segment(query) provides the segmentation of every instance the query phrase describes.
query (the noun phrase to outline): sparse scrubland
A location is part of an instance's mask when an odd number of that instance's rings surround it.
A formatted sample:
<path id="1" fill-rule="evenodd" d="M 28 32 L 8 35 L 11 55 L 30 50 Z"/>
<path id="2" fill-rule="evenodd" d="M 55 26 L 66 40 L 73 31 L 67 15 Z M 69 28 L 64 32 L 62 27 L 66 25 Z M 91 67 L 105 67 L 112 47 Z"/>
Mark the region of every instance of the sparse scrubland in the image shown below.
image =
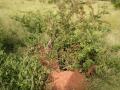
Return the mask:
<path id="1" fill-rule="evenodd" d="M 119 18 L 120 14 L 119 6 L 120 0 L 112 0 L 110 3 L 110 0 L 105 1 L 101 0 L 70 0 L 10 0 L 0 0 L 0 90 L 44 90 L 45 88 L 47 77 L 51 70 L 44 67 L 40 62 L 41 56 L 39 46 L 47 47 L 50 40 L 51 42 L 52 49 L 47 55 L 47 59 L 52 61 L 53 63 L 56 59 L 60 65 L 60 69 L 64 71 L 69 70 L 74 71 L 72 70 L 77 70 L 82 73 L 86 73 L 89 68 L 93 65 L 96 65 L 96 69 L 94 75 L 90 77 L 87 77 L 89 84 L 88 90 L 119 90 L 120 88 L 120 28 L 120 22 Z"/>

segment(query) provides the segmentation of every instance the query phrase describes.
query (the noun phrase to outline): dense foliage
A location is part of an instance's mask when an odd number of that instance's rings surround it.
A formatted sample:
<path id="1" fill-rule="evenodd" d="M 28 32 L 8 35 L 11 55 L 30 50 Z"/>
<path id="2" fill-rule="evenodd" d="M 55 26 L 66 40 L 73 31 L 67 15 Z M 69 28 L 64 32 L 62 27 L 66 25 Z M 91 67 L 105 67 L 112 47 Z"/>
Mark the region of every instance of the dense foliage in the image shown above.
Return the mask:
<path id="1" fill-rule="evenodd" d="M 46 15 L 42 15 L 39 11 L 35 12 L 29 11 L 31 12 L 20 12 L 10 18 L 19 25 L 14 24 L 13 28 L 5 28 L 1 20 L 0 27 L 0 89 L 5 90 L 32 90 L 43 90 L 45 83 L 46 77 L 49 70 L 43 67 L 40 63 L 39 55 L 39 51 L 36 45 L 40 44 L 45 47 L 46 47 L 50 39 L 52 42 L 52 51 L 49 53 L 48 58 L 58 60 L 61 70 L 74 70 L 76 69 L 82 71 L 83 73 L 86 72 L 89 67 L 94 64 L 97 65 L 96 74 L 92 79 L 91 90 L 107 90 L 111 84 L 118 89 L 120 80 L 119 79 L 120 61 L 119 63 L 120 58 L 118 53 L 120 49 L 120 46 L 109 46 L 105 43 L 104 38 L 110 31 L 108 23 L 104 22 L 101 18 L 106 12 L 102 7 L 102 10 L 95 14 L 92 6 L 90 2 L 84 2 L 77 0 L 62 0 L 58 1 L 54 0 L 49 0 L 49 4 L 53 3 L 57 6 L 55 12 L 47 12 Z M 15 28 L 19 26 L 23 28 L 21 29 Z M 87 7 L 88 11 L 85 10 L 85 7 Z M 114 77 L 114 82 L 112 81 Z M 116 74 L 117 78 L 115 78 Z"/>
<path id="2" fill-rule="evenodd" d="M 31 57 L 30 53 L 30 50 L 25 49 L 22 49 L 23 47 L 25 48 L 26 45 L 28 45 L 24 43 L 26 39 L 25 37 L 20 39 L 18 35 L 16 35 L 17 31 L 13 32 L 12 31 L 6 32 L 6 31 L 1 25 L 0 34 L 0 89 L 3 90 L 11 90 L 15 89 L 16 90 L 20 89 L 21 90 L 34 90 L 32 89 L 39 90 L 37 89 L 43 90 L 44 82 L 46 79 L 46 75 L 47 75 L 46 71 L 40 64 L 38 56 L 32 55 Z"/>

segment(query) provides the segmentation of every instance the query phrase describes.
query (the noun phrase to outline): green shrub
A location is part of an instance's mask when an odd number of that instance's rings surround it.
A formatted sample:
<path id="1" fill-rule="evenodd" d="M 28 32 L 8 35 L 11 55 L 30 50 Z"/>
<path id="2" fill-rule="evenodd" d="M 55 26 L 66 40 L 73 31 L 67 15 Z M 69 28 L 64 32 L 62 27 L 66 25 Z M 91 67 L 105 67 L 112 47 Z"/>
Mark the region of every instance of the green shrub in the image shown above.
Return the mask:
<path id="1" fill-rule="evenodd" d="M 104 36 L 109 30 L 107 26 L 107 24 L 102 21 L 101 21 L 100 17 L 105 13 L 104 10 L 96 15 L 94 15 L 94 13 L 93 8 L 88 5 L 88 6 L 90 9 L 88 17 L 87 18 L 84 9 L 84 4 L 88 4 L 87 3 L 83 3 L 80 1 L 70 1 L 68 0 L 64 1 L 57 1 L 56 3 L 58 10 L 56 14 L 49 12 L 47 13 L 49 14 L 43 17 L 39 14 L 41 13 L 32 13 L 34 12 L 23 13 L 23 15 L 18 15 L 14 17 L 13 17 L 16 21 L 20 22 L 23 26 L 27 28 L 28 32 L 32 33 L 31 34 L 29 38 L 28 38 L 26 42 L 30 41 L 29 40 L 34 43 L 33 46 L 35 43 L 39 43 L 43 40 L 42 39 L 46 38 L 45 36 L 43 37 L 41 36 L 47 34 L 48 38 L 48 39 L 52 39 L 53 45 L 53 52 L 50 53 L 55 55 L 49 55 L 51 58 L 51 56 L 54 58 L 58 58 L 60 64 L 62 69 L 67 68 L 65 69 L 82 68 L 83 70 L 87 70 L 88 67 L 92 64 L 96 64 L 100 61 L 99 60 L 98 56 L 102 49 L 105 48 L 103 44 L 104 44 L 103 38 Z M 45 42 L 46 44 L 45 40 L 43 44 L 46 45 Z M 89 63 L 91 62 L 91 63 L 90 65 Z M 76 18 L 75 20 L 73 19 Z"/>
<path id="2" fill-rule="evenodd" d="M 15 19 L 17 21 L 22 22 L 20 23 L 24 26 L 22 27 L 26 27 L 28 30 L 28 32 L 33 33 L 42 33 L 44 31 L 45 27 L 43 26 L 44 24 L 43 18 L 41 14 L 40 14 L 38 10 L 38 13 L 36 13 L 29 11 L 31 12 L 23 12 L 22 15 L 16 15 L 12 18 Z"/>
<path id="3" fill-rule="evenodd" d="M 48 24 L 46 25 L 50 25 L 46 31 L 51 38 L 53 42 L 53 46 L 54 52 L 55 50 L 57 54 L 56 56 L 58 59 L 61 65 L 61 69 L 67 68 L 65 69 L 81 68 L 84 70 L 88 69 L 86 68 L 87 66 L 84 67 L 85 63 L 89 63 L 89 60 L 95 64 L 97 64 L 98 58 L 98 53 L 102 51 L 100 50 L 105 47 L 103 45 L 104 43 L 103 38 L 106 32 L 110 31 L 109 30 L 107 27 L 107 24 L 106 24 L 100 20 L 100 16 L 105 13 L 103 12 L 101 12 L 96 15 L 93 14 L 93 10 L 90 6 L 90 14 L 87 18 L 84 9 L 84 3 L 79 2 L 81 1 L 76 1 L 72 2 L 72 1 L 67 0 L 65 1 L 57 2 L 58 9 L 59 9 L 57 14 L 52 14 L 51 12 L 48 18 L 49 18 Z M 74 16 L 76 16 L 76 20 L 74 22 Z"/>
<path id="4" fill-rule="evenodd" d="M 38 58 L 30 56 L 26 55 L 28 56 L 17 56 L 12 54 L 8 56 L 9 55 L 7 55 L 1 51 L 0 54 L 0 89 L 3 90 L 14 90 L 12 89 L 19 90 L 31 90 L 29 89 L 34 90 L 32 89 L 37 90 L 43 90 L 44 84 L 46 79 L 46 75 L 47 75 L 46 71 L 40 64 Z"/>
<path id="5" fill-rule="evenodd" d="M 5 25 L 0 24 L 0 90 L 31 90 L 43 90 L 44 88 L 45 82 L 47 78 L 47 70 L 45 70 L 42 66 L 39 61 L 39 56 L 37 56 L 33 54 L 30 53 L 31 47 L 31 42 L 34 43 L 35 43 L 36 37 L 40 35 L 33 32 L 25 31 L 23 30 L 28 30 L 24 27 L 26 26 L 20 27 L 22 28 L 19 32 L 19 28 L 13 23 L 15 25 L 7 28 L 3 26 Z M 21 53 L 19 53 L 19 51 L 20 49 Z M 21 26 L 20 24 L 17 26 Z M 23 31 L 24 33 L 20 33 Z M 34 36 L 35 38 L 32 37 Z M 17 23 L 16 21 L 15 23 Z"/>
<path id="6" fill-rule="evenodd" d="M 120 6 L 120 0 L 111 0 L 111 1 L 114 5 L 115 7 L 119 8 Z"/>
<path id="7" fill-rule="evenodd" d="M 24 47 L 25 45 L 24 38 L 18 36 L 17 31 L 8 30 L 4 30 L 6 29 L 2 27 L 4 26 L 0 26 L 3 28 L 0 28 L 0 48 L 6 52 L 7 53 L 13 53 L 17 52 L 17 51 L 19 47 Z"/>
<path id="8" fill-rule="evenodd" d="M 46 29 L 46 25 L 47 26 L 45 22 L 44 15 L 43 17 L 40 13 L 40 11 L 34 12 L 29 11 L 31 12 L 23 12 L 13 16 L 12 19 L 18 21 L 16 22 L 20 22 L 20 23 L 25 29 L 29 34 L 26 38 L 25 41 L 27 44 L 28 45 L 32 45 L 30 46 L 40 43 L 42 40 L 43 42 L 46 41 L 45 39 L 47 39 L 47 37 L 44 38 L 42 37 L 47 34 L 44 33 Z"/>

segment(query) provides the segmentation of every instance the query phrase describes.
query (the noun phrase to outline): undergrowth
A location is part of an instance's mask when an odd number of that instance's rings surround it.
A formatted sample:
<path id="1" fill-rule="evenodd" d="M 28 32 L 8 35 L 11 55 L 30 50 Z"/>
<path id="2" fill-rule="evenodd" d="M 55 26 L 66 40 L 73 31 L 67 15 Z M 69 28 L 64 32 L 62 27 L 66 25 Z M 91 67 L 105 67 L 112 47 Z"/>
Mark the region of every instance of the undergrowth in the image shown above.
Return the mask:
<path id="1" fill-rule="evenodd" d="M 39 13 L 41 11 L 33 12 L 21 12 L 11 17 L 12 20 L 16 21 L 22 27 L 25 34 L 28 34 L 23 38 L 22 35 L 16 34 L 18 30 L 6 30 L 1 24 L 0 29 L 0 89 L 5 90 L 39 90 L 43 90 L 47 76 L 49 70 L 45 69 L 40 63 L 39 54 L 39 50 L 35 47 L 39 44 L 46 47 L 50 39 L 52 42 L 52 51 L 49 53 L 48 58 L 58 60 L 61 70 L 74 70 L 76 69 L 82 71 L 84 74 L 91 65 L 97 65 L 95 77 L 90 78 L 91 82 L 91 90 L 106 90 L 108 89 L 113 90 L 118 87 L 119 89 L 119 74 L 120 66 L 119 62 L 120 58 L 117 54 L 119 51 L 119 46 L 112 47 L 107 45 L 104 40 L 104 36 L 110 31 L 109 24 L 101 20 L 101 16 L 106 13 L 104 9 L 96 14 L 95 13 L 90 2 L 84 2 L 76 0 L 68 0 L 52 1 L 50 0 L 50 4 L 53 3 L 55 4 L 57 9 L 56 13 L 50 12 L 43 16 Z M 89 12 L 85 12 L 85 6 L 89 8 Z M 112 88 L 110 88 L 111 86 L 112 84 Z"/>

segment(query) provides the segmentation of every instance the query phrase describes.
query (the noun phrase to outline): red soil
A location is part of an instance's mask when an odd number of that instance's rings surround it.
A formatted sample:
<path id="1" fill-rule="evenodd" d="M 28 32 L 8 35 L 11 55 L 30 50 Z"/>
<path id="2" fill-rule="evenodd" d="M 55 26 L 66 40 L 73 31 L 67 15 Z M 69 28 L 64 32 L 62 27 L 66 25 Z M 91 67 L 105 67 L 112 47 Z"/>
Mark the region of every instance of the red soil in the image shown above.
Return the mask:
<path id="1" fill-rule="evenodd" d="M 86 88 L 86 83 L 85 76 L 81 74 L 80 73 L 75 71 L 76 72 L 72 71 L 62 71 L 58 72 L 55 71 L 51 72 L 48 78 L 51 82 L 50 81 L 51 85 L 51 90 L 85 90 Z"/>

